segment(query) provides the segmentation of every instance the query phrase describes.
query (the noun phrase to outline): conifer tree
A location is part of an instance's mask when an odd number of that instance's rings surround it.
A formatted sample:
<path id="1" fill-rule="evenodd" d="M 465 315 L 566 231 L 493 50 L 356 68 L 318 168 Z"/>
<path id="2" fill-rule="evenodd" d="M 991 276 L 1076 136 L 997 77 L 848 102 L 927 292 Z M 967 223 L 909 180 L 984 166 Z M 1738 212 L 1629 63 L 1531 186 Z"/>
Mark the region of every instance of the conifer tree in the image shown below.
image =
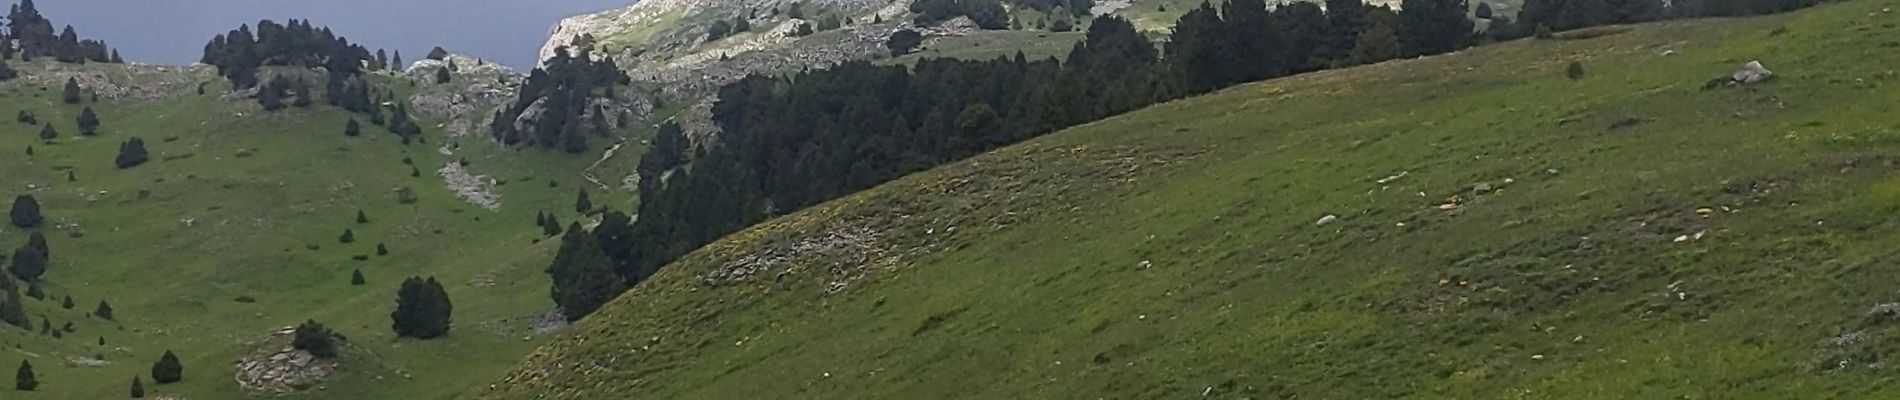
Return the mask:
<path id="1" fill-rule="evenodd" d="M 23 360 L 16 373 L 15 382 L 15 389 L 19 391 L 35 391 L 39 385 L 32 367 L 28 361 Z"/>
<path id="2" fill-rule="evenodd" d="M 30 194 L 24 194 L 17 196 L 10 211 L 10 220 L 16 227 L 23 228 L 33 228 L 38 226 L 42 222 L 43 218 L 40 205 L 36 198 Z"/>
<path id="3" fill-rule="evenodd" d="M 293 348 L 305 351 L 318 358 L 333 358 L 338 356 L 335 333 L 328 328 L 313 320 L 308 320 L 296 327 L 293 333 Z"/>
<path id="4" fill-rule="evenodd" d="M 352 230 L 346 229 L 338 239 L 339 243 L 347 244 L 354 242 L 354 235 Z"/>
<path id="5" fill-rule="evenodd" d="M 594 207 L 585 188 L 579 189 L 576 206 L 576 211 L 584 215 L 590 212 Z"/>
<path id="6" fill-rule="evenodd" d="M 359 269 L 353 270 L 351 281 L 351 285 L 359 286 L 366 284 L 365 278 Z"/>
<path id="7" fill-rule="evenodd" d="M 569 321 L 576 321 L 598 309 L 625 289 L 623 281 L 616 275 L 614 263 L 593 236 L 587 235 L 577 223 L 570 226 L 562 239 L 560 250 L 546 271 L 552 280 L 551 297 Z"/>
<path id="8" fill-rule="evenodd" d="M 76 123 L 82 135 L 92 136 L 96 134 L 101 122 L 92 108 L 88 106 L 84 108 L 80 115 L 76 118 Z"/>
<path id="9" fill-rule="evenodd" d="M 6 61 L 6 57 L 0 57 L 0 81 L 5 81 L 17 78 L 19 75 L 18 71 L 12 68 Z"/>
<path id="10" fill-rule="evenodd" d="M 365 224 L 369 222 L 369 220 L 366 215 L 364 211 L 359 209 L 357 214 L 355 220 L 357 224 Z"/>
<path id="11" fill-rule="evenodd" d="M 119 153 L 115 160 L 115 164 L 121 169 L 130 168 L 142 164 L 148 160 L 149 156 L 142 139 L 134 137 L 121 144 Z"/>
<path id="12" fill-rule="evenodd" d="M 102 299 L 92 314 L 93 315 L 106 320 L 111 320 L 114 318 L 113 309 L 108 302 Z"/>
<path id="13" fill-rule="evenodd" d="M 65 85 L 62 98 L 66 104 L 77 104 L 82 101 L 81 92 L 81 87 L 75 78 L 69 78 Z"/>
<path id="14" fill-rule="evenodd" d="M 162 385 L 181 381 L 183 377 L 183 367 L 180 361 L 172 351 L 167 350 L 158 362 L 156 362 L 152 368 L 151 373 L 155 383 Z"/>
<path id="15" fill-rule="evenodd" d="M 397 308 L 391 315 L 393 321 L 392 328 L 399 336 L 426 339 L 442 336 L 449 331 L 451 324 L 452 305 L 443 287 L 433 278 L 410 277 L 403 282 L 398 293 Z"/>
<path id="16" fill-rule="evenodd" d="M 145 390 L 140 378 L 135 376 L 131 384 L 129 393 L 131 398 L 144 398 L 145 394 Z"/>
<path id="17" fill-rule="evenodd" d="M 55 139 L 60 135 L 51 123 L 46 123 L 40 131 L 39 138 L 45 141 L 51 141 Z"/>

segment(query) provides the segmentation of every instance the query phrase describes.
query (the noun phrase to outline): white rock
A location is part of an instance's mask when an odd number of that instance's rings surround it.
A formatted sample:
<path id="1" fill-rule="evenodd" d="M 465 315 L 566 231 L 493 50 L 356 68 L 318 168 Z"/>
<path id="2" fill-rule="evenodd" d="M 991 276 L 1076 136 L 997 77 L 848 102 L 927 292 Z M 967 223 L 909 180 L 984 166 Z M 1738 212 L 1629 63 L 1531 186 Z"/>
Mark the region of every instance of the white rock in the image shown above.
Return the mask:
<path id="1" fill-rule="evenodd" d="M 1318 225 L 1326 225 L 1334 222 L 1338 220 L 1338 216 L 1329 214 L 1324 216 L 1318 220 L 1315 224 Z"/>

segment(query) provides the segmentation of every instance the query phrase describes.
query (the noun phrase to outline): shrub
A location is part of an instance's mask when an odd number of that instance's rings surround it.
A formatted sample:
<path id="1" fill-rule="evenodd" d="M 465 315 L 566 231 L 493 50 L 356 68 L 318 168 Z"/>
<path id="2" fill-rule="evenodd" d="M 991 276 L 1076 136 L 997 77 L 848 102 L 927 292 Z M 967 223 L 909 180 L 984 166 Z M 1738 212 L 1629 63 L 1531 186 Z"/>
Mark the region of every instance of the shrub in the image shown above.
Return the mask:
<path id="1" fill-rule="evenodd" d="M 308 320 L 295 328 L 292 344 L 293 348 L 305 351 L 319 358 L 334 358 L 337 354 L 336 337 L 333 331 L 313 320 Z"/>
<path id="2" fill-rule="evenodd" d="M 1579 80 L 1585 76 L 1585 71 L 1583 65 L 1580 61 L 1573 61 L 1568 65 L 1566 73 L 1569 79 L 1574 80 Z"/>

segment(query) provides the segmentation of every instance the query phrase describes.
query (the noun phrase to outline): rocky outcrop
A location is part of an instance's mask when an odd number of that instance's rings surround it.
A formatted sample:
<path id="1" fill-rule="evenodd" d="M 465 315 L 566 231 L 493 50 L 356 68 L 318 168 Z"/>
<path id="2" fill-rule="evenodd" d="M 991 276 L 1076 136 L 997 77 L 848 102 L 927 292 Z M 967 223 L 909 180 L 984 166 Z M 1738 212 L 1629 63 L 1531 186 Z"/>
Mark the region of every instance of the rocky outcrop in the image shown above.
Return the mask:
<path id="1" fill-rule="evenodd" d="M 456 162 L 446 162 L 437 172 L 457 197 L 469 203 L 491 211 L 497 211 L 501 205 L 498 194 L 493 191 L 497 182 L 488 176 L 472 174 Z"/>
<path id="2" fill-rule="evenodd" d="M 451 141 L 476 133 L 479 127 L 485 127 L 492 115 L 491 111 L 504 104 L 515 95 L 524 78 L 521 74 L 505 66 L 461 54 L 452 54 L 443 60 L 421 59 L 406 68 L 403 75 L 411 81 L 419 83 L 423 88 L 411 96 L 410 103 L 416 112 L 441 122 Z M 451 82 L 444 84 L 435 83 L 437 71 L 445 68 L 451 71 Z"/>
<path id="3" fill-rule="evenodd" d="M 82 68 L 54 63 L 50 61 L 22 62 L 15 61 L 10 65 L 20 71 L 20 78 L 0 83 L 0 90 L 18 87 L 46 87 L 55 90 L 62 88 L 69 79 L 75 81 L 88 93 L 95 94 L 101 99 L 149 101 L 175 95 L 195 94 L 196 83 L 209 81 L 207 91 L 223 92 L 225 83 L 218 79 L 215 68 L 201 64 L 186 66 L 172 66 L 129 64 L 122 68 Z"/>
<path id="4" fill-rule="evenodd" d="M 565 18 L 552 27 L 548 38 L 540 50 L 539 61 L 553 56 L 555 49 L 569 45 L 582 36 L 591 35 L 598 39 L 611 41 L 624 34 L 641 31 L 657 35 L 641 43 L 617 43 L 622 46 L 634 46 L 663 50 L 657 57 L 668 58 L 694 53 L 699 40 L 703 38 L 703 31 L 693 26 L 669 26 L 675 21 L 706 14 L 721 18 L 730 18 L 742 10 L 766 10 L 797 2 L 806 10 L 844 10 L 848 15 L 876 14 L 892 21 L 907 11 L 908 0 L 891 1 L 885 0 L 645 0 L 623 8 Z"/>
<path id="5" fill-rule="evenodd" d="M 250 391 L 283 394 L 316 386 L 335 371 L 338 365 L 335 360 L 319 358 L 305 351 L 293 348 L 290 344 L 290 337 L 294 334 L 295 327 L 282 327 L 265 339 L 257 350 L 235 363 L 235 380 L 240 387 Z"/>

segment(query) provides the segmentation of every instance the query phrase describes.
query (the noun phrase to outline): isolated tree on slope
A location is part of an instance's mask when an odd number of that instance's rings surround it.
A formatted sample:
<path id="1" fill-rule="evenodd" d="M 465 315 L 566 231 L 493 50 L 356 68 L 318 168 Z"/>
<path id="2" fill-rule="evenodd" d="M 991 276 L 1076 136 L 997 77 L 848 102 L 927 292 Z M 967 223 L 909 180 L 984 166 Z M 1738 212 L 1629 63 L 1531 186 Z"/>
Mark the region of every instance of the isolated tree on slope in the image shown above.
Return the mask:
<path id="1" fill-rule="evenodd" d="M 443 336 L 449 331 L 451 324 L 452 305 L 442 285 L 432 277 L 425 279 L 418 277 L 411 277 L 404 281 L 398 293 L 397 308 L 391 315 L 393 321 L 392 328 L 399 336 L 425 339 Z"/>
<path id="2" fill-rule="evenodd" d="M 183 376 L 183 370 L 182 363 L 172 351 L 168 350 L 163 355 L 159 361 L 152 366 L 151 374 L 156 384 L 167 384 L 181 381 Z"/>
<path id="3" fill-rule="evenodd" d="M 83 135 L 91 136 L 96 134 L 101 122 L 97 115 L 91 107 L 86 107 L 76 119 L 76 123 Z"/>
<path id="4" fill-rule="evenodd" d="M 584 188 L 579 190 L 577 198 L 576 209 L 580 214 L 585 214 L 593 210 L 593 204 L 590 199 L 587 191 Z"/>
<path id="5" fill-rule="evenodd" d="M 19 368 L 16 373 L 15 384 L 15 389 L 19 391 L 34 391 L 39 385 L 32 367 L 28 361 L 23 360 Z"/>
<path id="6" fill-rule="evenodd" d="M 25 228 L 33 228 L 38 226 L 42 222 L 43 218 L 40 205 L 34 196 L 28 194 L 24 194 L 16 197 L 10 212 L 10 220 L 16 227 Z"/>
<path id="7" fill-rule="evenodd" d="M 82 99 L 81 94 L 81 88 L 75 78 L 69 78 L 64 87 L 63 95 L 62 97 L 64 102 L 68 104 L 76 104 L 80 103 Z"/>

